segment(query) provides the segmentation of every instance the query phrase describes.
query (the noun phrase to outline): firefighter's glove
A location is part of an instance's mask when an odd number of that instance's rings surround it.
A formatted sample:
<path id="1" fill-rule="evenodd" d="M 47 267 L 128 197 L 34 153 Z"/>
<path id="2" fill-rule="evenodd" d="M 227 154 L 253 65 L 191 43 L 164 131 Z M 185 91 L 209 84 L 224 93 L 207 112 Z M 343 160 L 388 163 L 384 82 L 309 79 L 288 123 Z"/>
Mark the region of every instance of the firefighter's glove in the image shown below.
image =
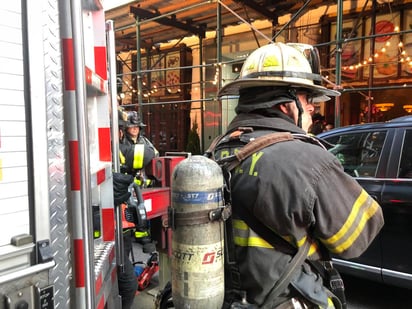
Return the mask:
<path id="1" fill-rule="evenodd" d="M 120 165 L 120 173 L 125 174 L 126 174 L 130 173 L 130 169 L 125 165 Z"/>
<path id="2" fill-rule="evenodd" d="M 131 194 L 128 189 L 130 184 L 133 183 L 133 178 L 135 178 L 131 175 L 127 175 L 119 173 L 113 173 L 113 179 L 114 203 L 115 205 L 119 205 L 126 201 L 130 198 Z"/>

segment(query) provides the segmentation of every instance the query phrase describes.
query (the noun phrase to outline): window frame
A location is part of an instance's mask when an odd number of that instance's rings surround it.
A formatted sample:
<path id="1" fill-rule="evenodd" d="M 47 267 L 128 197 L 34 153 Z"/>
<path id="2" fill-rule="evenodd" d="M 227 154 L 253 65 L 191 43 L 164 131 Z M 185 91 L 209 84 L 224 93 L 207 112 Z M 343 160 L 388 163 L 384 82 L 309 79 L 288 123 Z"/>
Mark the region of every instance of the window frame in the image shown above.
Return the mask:
<path id="1" fill-rule="evenodd" d="M 387 168 L 387 178 L 393 179 L 410 180 L 412 178 L 399 178 L 398 175 L 399 168 L 401 161 L 402 150 L 405 137 L 406 131 L 412 131 L 412 127 L 403 127 L 401 128 L 396 128 L 396 132 L 394 134 L 392 148 L 390 151 L 390 156 Z"/>
<path id="2" fill-rule="evenodd" d="M 406 172 L 410 175 L 407 177 L 405 177 L 405 172 L 402 172 L 403 176 L 400 176 L 400 171 L 402 163 L 404 159 L 404 154 L 405 144 L 407 140 L 408 142 L 407 146 L 411 151 L 407 157 L 409 158 L 411 163 L 412 163 L 412 128 L 405 128 L 401 145 L 401 149 L 400 153 L 399 162 L 397 170 L 397 177 L 403 179 L 412 179 L 412 165 Z M 411 136 L 406 136 L 409 135 Z"/>
<path id="3" fill-rule="evenodd" d="M 385 178 L 388 167 L 388 162 L 390 154 L 390 148 L 392 147 L 395 130 L 391 128 L 379 127 L 371 128 L 356 130 L 345 131 L 333 133 L 322 138 L 329 142 L 331 138 L 339 138 L 343 136 L 358 134 L 365 134 L 375 132 L 381 132 L 386 131 L 386 136 L 383 145 L 382 144 L 380 155 L 376 165 L 375 175 L 370 176 L 362 175 L 357 175 L 353 173 L 348 172 L 346 168 L 345 171 L 351 176 L 355 178 L 368 178 L 366 179 L 375 178 Z M 399 161 L 399 154 L 398 155 L 398 163 Z M 345 164 L 341 164 L 345 167 L 346 167 Z"/>

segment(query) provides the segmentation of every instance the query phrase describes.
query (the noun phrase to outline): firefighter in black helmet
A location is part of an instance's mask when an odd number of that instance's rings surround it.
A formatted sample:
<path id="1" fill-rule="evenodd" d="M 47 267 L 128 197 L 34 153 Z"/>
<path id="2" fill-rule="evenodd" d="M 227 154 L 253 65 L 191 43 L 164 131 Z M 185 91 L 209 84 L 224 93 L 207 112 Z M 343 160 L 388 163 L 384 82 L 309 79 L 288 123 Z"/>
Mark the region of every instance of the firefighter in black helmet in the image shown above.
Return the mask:
<path id="1" fill-rule="evenodd" d="M 219 95 L 239 95 L 239 100 L 235 110 L 237 115 L 229 125 L 226 135 L 216 147 L 215 158 L 219 159 L 230 155 L 253 139 L 274 132 L 291 132 L 297 137 L 292 140 L 274 144 L 259 151 L 242 162 L 231 174 L 231 182 L 234 243 L 239 276 L 237 283 L 227 279 L 229 289 L 238 283 L 240 290 L 246 292 L 246 298 L 249 303 L 261 308 L 342 308 L 342 301 L 327 288 L 327 282 L 309 261 L 329 260 L 331 254 L 346 258 L 357 257 L 365 251 L 383 226 L 382 210 L 376 202 L 355 180 L 345 173 L 339 162 L 333 155 L 317 144 L 314 138 L 306 137 L 306 130 L 310 124 L 309 106 L 312 100 L 325 100 L 332 96 L 338 96 L 339 92 L 321 86 L 318 54 L 311 45 L 274 43 L 257 49 L 246 59 L 238 79 L 224 86 Z M 289 282 L 276 296 L 272 293 L 293 255 L 281 246 L 275 246 L 271 239 L 280 237 L 296 249 L 303 246 L 308 247 L 305 261 L 294 269 Z"/>
<path id="2" fill-rule="evenodd" d="M 159 154 L 154 146 L 142 133 L 142 130 L 147 126 L 141 121 L 140 117 L 136 111 L 130 111 L 125 113 L 127 118 L 124 122 L 125 130 L 125 138 L 122 142 L 126 144 L 136 144 L 143 143 L 149 145 L 150 149 L 151 147 L 156 154 Z M 137 131 L 133 131 L 129 129 L 136 128 L 139 130 Z"/>
<path id="3" fill-rule="evenodd" d="M 152 143 L 143 135 L 141 131 L 146 125 L 141 120 L 137 112 L 135 111 L 125 111 L 119 108 L 119 124 L 122 123 L 123 127 L 120 131 L 120 142 L 119 146 L 120 168 L 122 173 L 133 175 L 135 177 L 134 182 L 139 186 L 143 188 L 152 185 L 152 180 L 147 175 L 145 170 L 150 164 L 153 159 L 159 155 L 159 153 Z M 137 228 L 134 235 L 137 240 L 143 244 L 151 242 L 148 229 Z"/>
<path id="4" fill-rule="evenodd" d="M 151 253 L 155 251 L 155 245 L 150 236 L 150 228 L 141 192 L 141 188 L 150 184 L 150 180 L 146 178 L 145 169 L 158 154 L 156 149 L 151 142 L 142 135 L 140 131 L 145 125 L 143 124 L 135 111 L 129 112 L 120 107 L 118 110 L 119 132 L 119 148 L 120 170 L 124 176 L 130 176 L 131 181 L 131 185 L 136 198 L 131 197 L 119 206 L 122 207 L 122 216 L 123 238 L 125 258 L 123 271 L 119 272 L 118 280 L 119 288 L 119 293 L 122 297 L 122 308 L 131 308 L 137 288 L 137 280 L 132 263 L 129 258 L 131 253 L 133 240 L 136 239 L 143 245 L 143 252 L 147 253 Z M 135 208 L 134 212 L 128 211 Z"/>
<path id="5" fill-rule="evenodd" d="M 118 110 L 119 120 L 119 149 L 120 169 L 121 173 L 132 175 L 135 177 L 134 181 L 139 187 L 143 188 L 152 185 L 152 181 L 146 174 L 146 169 L 150 164 L 153 159 L 159 155 L 158 151 L 154 146 L 141 132 L 146 125 L 142 122 L 137 112 L 135 111 L 126 111 L 120 106 Z M 134 236 L 143 243 L 151 242 L 150 241 L 147 229 L 137 229 Z"/>
<path id="6" fill-rule="evenodd" d="M 147 179 L 144 171 L 154 157 L 158 157 L 159 153 L 152 143 L 142 134 L 142 130 L 146 126 L 141 120 L 136 111 L 131 111 L 127 112 L 120 109 L 119 122 L 123 124 L 120 134 L 120 161 L 121 167 L 124 173 L 133 174 L 136 178 L 135 182 L 142 187 L 150 185 L 150 181 Z"/>

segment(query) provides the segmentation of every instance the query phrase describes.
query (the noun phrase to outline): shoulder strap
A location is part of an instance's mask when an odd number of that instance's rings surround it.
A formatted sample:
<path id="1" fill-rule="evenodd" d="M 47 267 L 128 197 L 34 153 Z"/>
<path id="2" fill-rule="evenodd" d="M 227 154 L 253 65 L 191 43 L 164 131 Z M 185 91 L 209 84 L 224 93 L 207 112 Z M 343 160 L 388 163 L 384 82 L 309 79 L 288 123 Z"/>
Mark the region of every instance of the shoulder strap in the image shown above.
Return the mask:
<path id="1" fill-rule="evenodd" d="M 209 147 L 205 152 L 205 156 L 208 157 L 213 157 L 213 154 L 215 149 L 219 142 L 223 139 L 225 135 L 219 135 L 215 137 Z"/>
<path id="2" fill-rule="evenodd" d="M 261 306 L 264 308 L 274 308 L 273 303 L 280 294 L 286 289 L 290 282 L 294 273 L 295 269 L 301 266 L 307 257 L 308 252 L 310 247 L 309 241 L 305 241 L 305 243 L 299 248 L 297 252 L 293 257 L 291 261 L 287 264 L 282 274 L 276 283 L 270 291 L 266 297 L 263 305 Z"/>
<path id="3" fill-rule="evenodd" d="M 229 172 L 251 155 L 256 152 L 269 146 L 280 142 L 289 141 L 294 139 L 293 135 L 289 132 L 275 132 L 258 137 L 252 140 L 239 150 L 236 154 L 217 160 L 217 162 L 225 167 L 228 172 Z M 216 141 L 215 147 L 218 143 Z"/>

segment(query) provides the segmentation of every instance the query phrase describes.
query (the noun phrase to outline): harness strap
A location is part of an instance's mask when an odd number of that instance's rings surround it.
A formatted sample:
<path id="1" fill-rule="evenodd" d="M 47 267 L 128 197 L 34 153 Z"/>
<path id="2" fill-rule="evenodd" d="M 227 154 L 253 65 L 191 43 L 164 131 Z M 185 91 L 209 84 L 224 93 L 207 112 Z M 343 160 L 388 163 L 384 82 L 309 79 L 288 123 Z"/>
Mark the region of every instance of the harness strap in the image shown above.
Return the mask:
<path id="1" fill-rule="evenodd" d="M 204 155 L 209 158 L 214 158 L 214 151 L 216 147 L 219 143 L 225 136 L 226 135 L 220 135 L 215 137 L 207 150 L 206 150 Z"/>
<path id="2" fill-rule="evenodd" d="M 293 140 L 294 139 L 293 135 L 289 132 L 277 132 L 261 136 L 253 140 L 247 144 L 236 153 L 236 156 L 239 162 L 241 162 L 252 154 L 257 152 L 262 149 L 270 145 L 280 142 Z"/>
<path id="3" fill-rule="evenodd" d="M 295 270 L 296 269 L 301 266 L 307 257 L 308 252 L 310 247 L 310 242 L 307 240 L 298 250 L 296 254 L 294 255 L 292 259 L 286 266 L 282 274 L 267 296 L 266 297 L 264 302 L 263 307 L 273 308 L 273 303 L 276 299 L 286 288 L 289 284 L 291 280 Z"/>
<path id="4" fill-rule="evenodd" d="M 217 160 L 218 164 L 225 166 L 226 170 L 229 172 L 239 165 L 239 164 L 251 155 L 271 145 L 275 144 L 279 142 L 290 141 L 294 139 L 293 135 L 289 132 L 275 132 L 258 137 L 252 140 L 240 149 L 236 154 Z"/>

